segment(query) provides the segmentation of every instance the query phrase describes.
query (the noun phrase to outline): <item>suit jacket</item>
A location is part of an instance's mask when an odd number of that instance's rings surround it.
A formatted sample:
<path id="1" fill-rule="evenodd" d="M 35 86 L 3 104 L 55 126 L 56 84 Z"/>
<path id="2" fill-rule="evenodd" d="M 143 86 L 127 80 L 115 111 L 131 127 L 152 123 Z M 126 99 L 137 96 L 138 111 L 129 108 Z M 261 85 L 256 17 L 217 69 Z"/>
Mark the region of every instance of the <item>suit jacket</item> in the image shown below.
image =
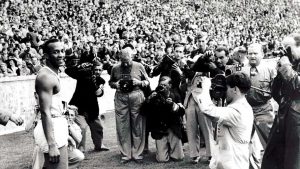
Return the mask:
<path id="1" fill-rule="evenodd" d="M 168 129 L 171 129 L 175 135 L 179 138 L 182 138 L 182 117 L 185 113 L 184 109 L 183 107 L 179 107 L 178 109 L 174 111 L 173 108 L 173 104 L 169 104 L 165 103 L 156 97 L 155 97 L 151 99 L 147 99 L 143 104 L 141 108 L 141 111 L 142 115 L 146 116 L 147 122 L 147 128 L 151 133 L 152 138 L 158 140 L 162 138 L 164 136 L 168 135 Z M 171 89 L 171 92 L 169 96 L 173 101 L 175 103 L 179 103 L 181 102 L 180 95 L 179 95 Z"/>
<path id="2" fill-rule="evenodd" d="M 80 67 L 82 66 L 73 66 L 75 67 L 70 67 L 65 70 L 66 73 L 71 77 L 77 80 L 77 83 L 75 91 L 71 100 L 69 104 L 77 106 L 79 114 L 85 116 L 89 122 L 90 121 L 97 119 L 99 115 L 99 108 L 97 98 L 95 92 L 99 87 L 100 84 L 104 84 L 105 80 L 104 79 L 100 77 L 96 77 L 96 84 L 94 81 L 92 76 L 92 72 L 91 67 L 85 68 Z"/>

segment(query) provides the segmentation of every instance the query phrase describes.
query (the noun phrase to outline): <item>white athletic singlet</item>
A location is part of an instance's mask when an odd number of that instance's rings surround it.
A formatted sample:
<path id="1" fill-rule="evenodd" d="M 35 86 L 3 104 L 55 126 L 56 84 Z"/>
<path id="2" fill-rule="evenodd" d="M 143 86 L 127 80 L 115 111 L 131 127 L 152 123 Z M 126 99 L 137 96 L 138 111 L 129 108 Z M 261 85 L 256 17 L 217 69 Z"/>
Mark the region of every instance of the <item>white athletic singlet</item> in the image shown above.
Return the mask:
<path id="1" fill-rule="evenodd" d="M 50 109 L 51 114 L 52 118 L 51 118 L 53 126 L 54 138 L 58 147 L 59 148 L 64 146 L 68 144 L 68 124 L 66 119 L 63 114 L 64 113 L 62 101 L 59 93 L 53 95 L 52 98 L 52 103 Z M 49 151 L 49 147 L 44 133 L 41 120 L 39 120 L 37 125 L 35 129 L 34 130 L 34 135 L 36 144 L 38 145 L 43 153 L 47 153 Z M 49 68 L 45 66 L 41 68 L 39 72 L 44 69 L 47 69 L 54 74 L 57 78 L 60 83 L 59 77 L 56 73 Z"/>

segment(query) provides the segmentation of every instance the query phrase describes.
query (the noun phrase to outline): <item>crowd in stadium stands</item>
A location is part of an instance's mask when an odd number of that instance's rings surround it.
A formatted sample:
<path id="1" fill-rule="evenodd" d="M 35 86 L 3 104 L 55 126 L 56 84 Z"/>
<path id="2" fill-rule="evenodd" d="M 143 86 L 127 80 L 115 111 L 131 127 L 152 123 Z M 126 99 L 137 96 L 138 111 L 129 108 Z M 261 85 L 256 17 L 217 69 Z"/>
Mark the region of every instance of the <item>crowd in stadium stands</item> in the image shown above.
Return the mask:
<path id="1" fill-rule="evenodd" d="M 267 3 L 263 1 L 215 1 L 204 0 L 194 4 L 184 0 L 112 1 L 89 0 L 5 0 L 0 2 L 0 77 L 25 76 L 39 73 L 35 84 L 42 121 L 35 128 L 35 141 L 50 149 L 44 151 L 45 163 L 38 158 L 39 148 L 35 153 L 37 166 L 54 165 L 47 162 L 59 163 L 67 168 L 67 164 L 76 166 L 85 157 L 80 151 L 85 152 L 86 128 L 90 126 L 92 139 L 95 146 L 95 151 L 109 151 L 102 143 L 103 128 L 99 119 L 99 106 L 96 98 L 103 96 L 105 80 L 100 76 L 104 68 L 110 76 L 109 85 L 116 90 L 114 101 L 115 107 L 118 144 L 121 154 L 121 163 L 126 163 L 132 160 L 142 162 L 144 153 L 148 151 L 148 141 L 149 131 L 156 142 L 156 158 L 157 162 L 179 161 L 184 159 L 183 144 L 188 142 L 190 161 L 195 164 L 202 160 L 212 168 L 254 168 L 273 169 L 277 167 L 287 169 L 299 169 L 299 110 L 300 82 L 299 78 L 300 60 L 300 34 L 290 34 L 300 31 L 300 15 L 297 7 L 285 2 Z M 75 105 L 74 112 L 70 111 L 71 124 L 78 123 L 78 136 L 73 141 L 79 152 L 67 153 L 63 138 L 51 136 L 51 132 L 58 133 L 64 130 L 53 130 L 47 118 L 56 120 L 66 114 L 60 110 L 53 108 L 53 103 L 62 106 L 57 94 L 60 88 L 57 72 L 65 73 L 78 81 L 70 104 Z M 160 75 L 159 84 L 155 90 L 151 91 L 149 78 Z M 277 66 L 269 64 L 264 58 L 276 58 Z M 200 161 L 200 149 L 204 145 L 207 151 Z M 46 141 L 62 141 L 61 147 Z M 44 104 L 50 100 L 57 100 L 50 105 Z M 275 101 L 279 104 L 279 110 L 274 107 Z M 62 129 L 56 122 L 53 127 Z M 65 153 L 59 157 L 58 150 Z M 45 89 L 48 97 L 44 97 Z M 265 150 L 263 160 L 261 154 Z M 68 126 L 65 121 L 66 132 Z"/>
<path id="2" fill-rule="evenodd" d="M 172 44 L 183 43 L 185 47 L 185 57 L 189 57 L 192 51 L 197 49 L 197 38 L 200 32 L 206 32 L 208 36 L 208 45 L 213 48 L 220 44 L 226 45 L 231 53 L 235 47 L 242 46 L 246 47 L 253 42 L 259 42 L 264 45 L 265 57 L 273 57 L 271 52 L 277 49 L 283 36 L 295 30 L 299 25 L 299 16 L 296 9 L 269 4 L 264 6 L 258 2 L 245 3 L 234 1 L 224 2 L 204 1 L 198 6 L 180 1 L 175 1 L 171 4 L 166 3 L 162 5 L 157 0 L 145 1 L 138 3 L 128 3 L 121 1 L 113 1 L 108 4 L 104 4 L 97 0 L 89 1 L 78 0 L 70 1 L 31 0 L 26 1 L 14 0 L 0 1 L 0 72 L 0 77 L 11 76 L 21 76 L 35 74 L 43 64 L 43 51 L 41 46 L 47 39 L 56 37 L 62 40 L 65 45 L 67 59 L 73 57 L 80 59 L 87 57 L 96 57 L 104 63 L 104 67 L 109 73 L 111 68 L 118 60 L 118 54 L 123 45 L 129 43 L 135 47 L 136 54 L 134 59 L 143 63 L 149 73 L 168 51 L 172 54 Z"/>

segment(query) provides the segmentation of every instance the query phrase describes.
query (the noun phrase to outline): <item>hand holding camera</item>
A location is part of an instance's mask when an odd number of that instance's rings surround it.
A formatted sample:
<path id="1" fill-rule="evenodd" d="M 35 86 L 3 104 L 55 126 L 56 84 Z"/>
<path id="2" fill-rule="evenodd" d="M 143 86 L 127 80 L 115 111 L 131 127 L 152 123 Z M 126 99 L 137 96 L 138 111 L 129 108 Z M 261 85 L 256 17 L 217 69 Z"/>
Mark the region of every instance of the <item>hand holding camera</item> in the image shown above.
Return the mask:
<path id="1" fill-rule="evenodd" d="M 149 97 L 148 99 L 150 100 L 151 99 L 155 97 L 156 97 L 157 93 L 158 92 L 153 92 Z"/>
<path id="2" fill-rule="evenodd" d="M 120 89 L 120 80 L 116 82 L 115 83 L 115 87 L 116 89 Z"/>
<path id="3" fill-rule="evenodd" d="M 172 65 L 172 69 L 175 70 L 180 74 L 182 74 L 182 72 L 178 64 L 179 63 L 175 63 Z"/>
<path id="4" fill-rule="evenodd" d="M 118 87 L 121 91 L 125 93 L 129 93 L 129 92 L 133 91 L 134 86 L 133 81 L 134 80 L 127 79 L 129 80 L 125 79 L 122 79 L 115 84 L 118 85 Z"/>
<path id="5" fill-rule="evenodd" d="M 142 85 L 142 81 L 139 80 L 135 78 L 133 78 L 132 83 L 133 81 L 133 86 L 141 86 Z"/>
<path id="6" fill-rule="evenodd" d="M 103 84 L 101 84 L 98 89 L 97 89 L 95 93 L 97 97 L 98 96 L 102 96 L 104 86 L 103 88 Z"/>

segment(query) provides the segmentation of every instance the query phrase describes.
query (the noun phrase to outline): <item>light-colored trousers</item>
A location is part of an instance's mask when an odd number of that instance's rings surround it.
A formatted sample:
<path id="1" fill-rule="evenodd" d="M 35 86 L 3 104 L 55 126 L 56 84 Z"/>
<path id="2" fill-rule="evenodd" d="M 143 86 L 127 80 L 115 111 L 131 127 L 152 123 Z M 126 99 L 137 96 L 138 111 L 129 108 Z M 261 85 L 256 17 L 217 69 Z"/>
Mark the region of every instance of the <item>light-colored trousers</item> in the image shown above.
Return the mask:
<path id="1" fill-rule="evenodd" d="M 171 129 L 168 129 L 168 136 L 164 136 L 162 139 L 154 141 L 156 142 L 156 160 L 159 162 L 165 162 L 169 161 L 170 157 L 173 159 L 177 160 L 181 160 L 184 158 L 184 154 L 181 140 L 173 133 Z"/>
<path id="2" fill-rule="evenodd" d="M 206 117 L 200 110 L 198 105 L 195 101 L 192 95 L 189 96 L 187 106 L 185 110 L 187 120 L 186 125 L 188 140 L 189 145 L 190 155 L 191 158 L 200 156 L 200 130 L 201 130 L 204 136 L 204 138 L 206 146 L 206 156 L 211 156 L 212 147 L 214 143 L 213 139 L 212 124 L 211 120 Z"/>
<path id="3" fill-rule="evenodd" d="M 138 159 L 142 153 L 145 145 L 145 134 L 146 122 L 144 117 L 140 114 L 139 110 L 141 105 L 145 99 L 143 92 L 140 90 L 136 90 L 129 93 L 122 93 L 117 91 L 115 95 L 115 111 L 116 121 L 117 139 L 117 143 L 123 157 L 127 157 L 129 159 Z"/>

